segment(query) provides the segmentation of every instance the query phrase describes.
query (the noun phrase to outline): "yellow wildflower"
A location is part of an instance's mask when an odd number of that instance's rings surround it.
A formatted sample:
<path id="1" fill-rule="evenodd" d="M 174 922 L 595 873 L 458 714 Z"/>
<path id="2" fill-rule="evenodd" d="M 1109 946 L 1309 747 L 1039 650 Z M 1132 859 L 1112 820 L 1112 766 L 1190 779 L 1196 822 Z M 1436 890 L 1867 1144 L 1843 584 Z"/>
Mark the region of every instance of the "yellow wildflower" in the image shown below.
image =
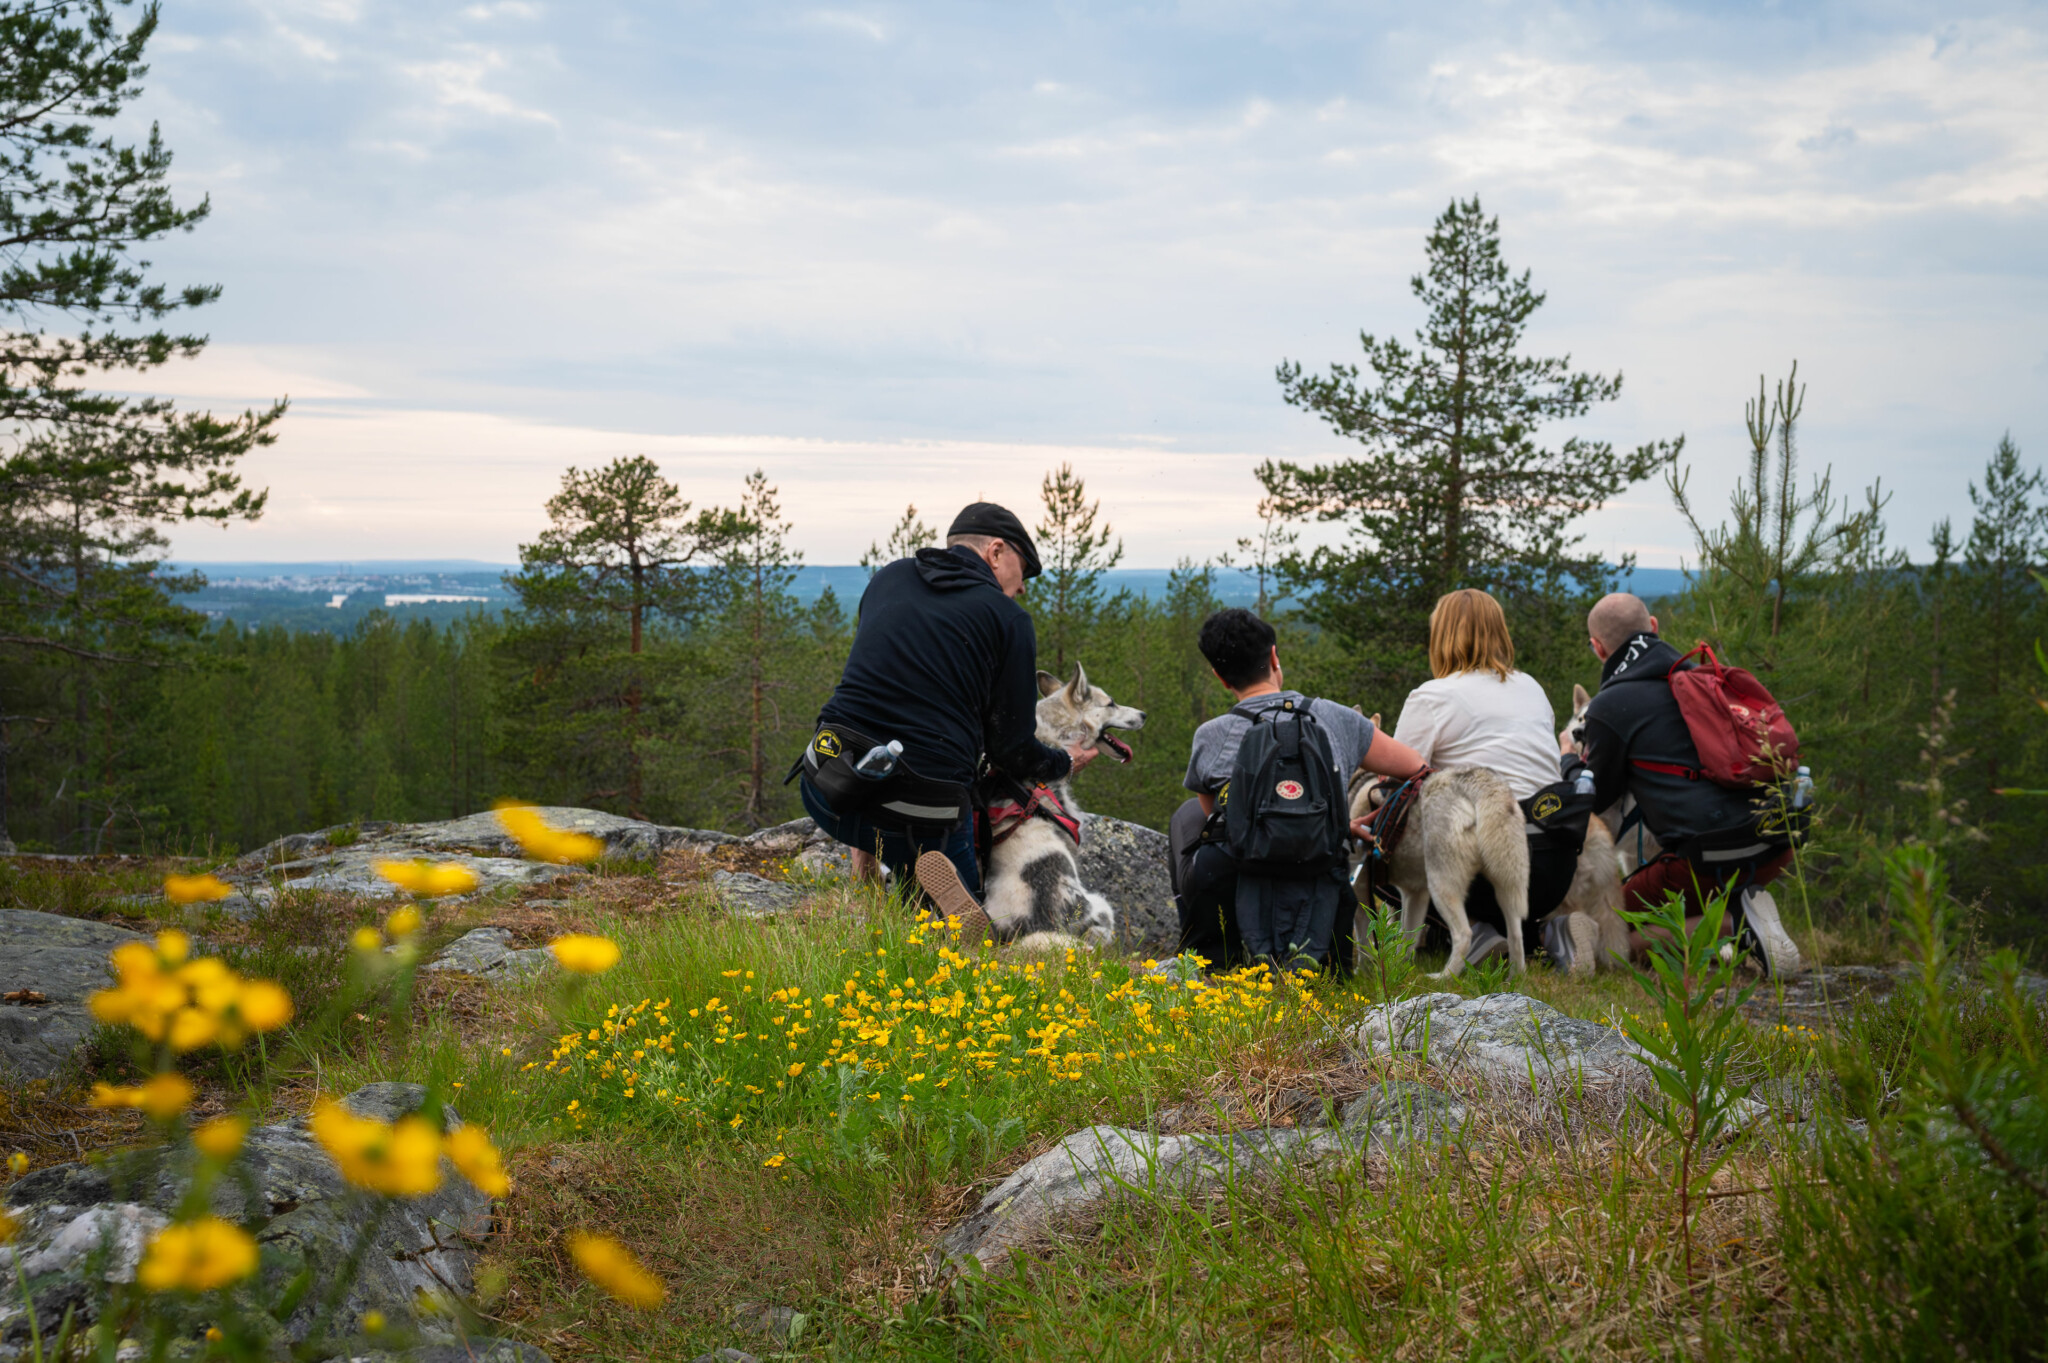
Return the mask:
<path id="1" fill-rule="evenodd" d="M 313 1135 L 334 1159 L 344 1178 L 354 1185 L 395 1196 L 414 1197 L 431 1193 L 441 1182 L 439 1159 L 443 1149 L 440 1135 L 425 1118 L 413 1113 L 392 1124 L 356 1116 L 334 1101 L 323 1098 L 317 1101 L 308 1124 Z"/>
<path id="2" fill-rule="evenodd" d="M 783 1152 L 778 1152 L 763 1161 L 762 1168 L 778 1168 L 787 1162 L 787 1157 Z"/>
<path id="3" fill-rule="evenodd" d="M 10 1173 L 16 1177 L 20 1177 L 28 1171 L 30 1164 L 29 1158 L 24 1151 L 16 1151 L 8 1157 L 7 1166 Z"/>
<path id="4" fill-rule="evenodd" d="M 504 1171 L 502 1157 L 482 1127 L 468 1123 L 448 1135 L 444 1143 L 446 1153 L 457 1169 L 476 1188 L 494 1197 L 504 1197 L 510 1190 L 510 1182 Z"/>
<path id="5" fill-rule="evenodd" d="M 382 934 L 375 927 L 363 926 L 355 930 L 350 942 L 355 951 L 366 954 L 380 951 L 384 941 Z"/>
<path id="6" fill-rule="evenodd" d="M 364 1334 L 374 1335 L 379 1334 L 386 1328 L 386 1319 L 380 1311 L 373 1309 L 363 1313 L 360 1322 Z"/>
<path id="7" fill-rule="evenodd" d="M 801 1075 L 805 1068 L 804 1062 L 793 1062 L 787 1069 L 788 1076 L 795 1077 Z"/>
<path id="8" fill-rule="evenodd" d="M 234 893 L 233 887 L 211 874 L 191 875 L 193 876 L 171 875 L 164 880 L 164 894 L 171 903 L 180 905 L 220 900 Z"/>
<path id="9" fill-rule="evenodd" d="M 4 1208 L 0 1208 L 0 1244 L 11 1242 L 20 1233 L 20 1223 L 13 1215 Z"/>
<path id="10" fill-rule="evenodd" d="M 419 931 L 423 922 L 421 914 L 416 906 L 408 904 L 401 907 L 392 913 L 386 921 L 385 929 L 393 938 L 402 939 L 410 937 Z"/>
<path id="11" fill-rule="evenodd" d="M 603 842 L 590 835 L 556 829 L 547 824 L 535 807 L 518 801 L 502 800 L 495 805 L 498 818 L 507 832 L 519 842 L 526 855 L 536 860 L 558 863 L 586 863 L 596 860 L 604 850 Z"/>
<path id="12" fill-rule="evenodd" d="M 140 1086 L 118 1087 L 101 1082 L 94 1085 L 90 1105 L 97 1108 L 131 1107 L 141 1109 L 157 1120 L 168 1120 L 178 1115 L 190 1104 L 196 1093 L 193 1084 L 183 1076 L 175 1073 L 164 1073 L 155 1076 Z"/>
<path id="13" fill-rule="evenodd" d="M 249 1128 L 247 1119 L 238 1115 L 228 1114 L 213 1119 L 195 1128 L 191 1138 L 194 1146 L 216 1161 L 224 1163 L 232 1159 L 241 1149 Z"/>
<path id="14" fill-rule="evenodd" d="M 617 1299 L 639 1309 L 648 1310 L 660 1304 L 666 1293 L 661 1281 L 644 1267 L 631 1251 L 611 1238 L 591 1232 L 577 1231 L 568 1236 L 568 1247 L 580 1271 L 595 1284 Z"/>
<path id="15" fill-rule="evenodd" d="M 386 881 L 418 897 L 431 898 L 466 893 L 477 886 L 478 878 L 472 870 L 458 863 L 432 864 L 417 860 L 406 862 L 379 859 L 373 863 L 373 869 Z"/>
<path id="16" fill-rule="evenodd" d="M 158 1292 L 180 1289 L 198 1292 L 216 1289 L 251 1275 L 257 1266 L 258 1253 L 255 1241 L 246 1231 L 217 1217 L 206 1216 L 192 1222 L 169 1225 L 151 1241 L 136 1272 L 136 1281 L 147 1291 Z"/>
<path id="17" fill-rule="evenodd" d="M 620 950 L 615 942 L 603 936 L 571 933 L 555 938 L 550 944 L 550 948 L 559 964 L 565 969 L 578 974 L 599 974 L 612 968 L 620 960 Z"/>

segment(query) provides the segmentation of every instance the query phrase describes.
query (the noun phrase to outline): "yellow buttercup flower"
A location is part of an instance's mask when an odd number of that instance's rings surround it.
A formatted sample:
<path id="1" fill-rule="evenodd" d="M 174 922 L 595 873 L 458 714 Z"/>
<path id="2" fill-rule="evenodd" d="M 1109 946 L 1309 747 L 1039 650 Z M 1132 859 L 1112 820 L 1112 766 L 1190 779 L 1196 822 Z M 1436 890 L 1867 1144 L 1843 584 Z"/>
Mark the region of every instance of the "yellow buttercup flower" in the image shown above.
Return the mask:
<path id="1" fill-rule="evenodd" d="M 380 1311 L 373 1309 L 365 1312 L 361 1318 L 361 1327 L 365 1334 L 374 1335 L 381 1333 L 386 1325 L 386 1319 Z"/>
<path id="2" fill-rule="evenodd" d="M 639 1309 L 649 1310 L 660 1304 L 665 1295 L 665 1288 L 659 1279 L 645 1268 L 630 1250 L 609 1237 L 587 1231 L 575 1231 L 568 1236 L 568 1247 L 580 1271 L 595 1284 L 617 1299 Z"/>
<path id="3" fill-rule="evenodd" d="M 487 1133 L 479 1125 L 467 1124 L 448 1135 L 444 1140 L 445 1151 L 459 1172 L 476 1188 L 494 1197 L 504 1197 L 510 1190 L 510 1182 L 504 1170 L 501 1154 L 492 1143 Z"/>
<path id="4" fill-rule="evenodd" d="M 104 1023 L 130 1025 L 150 1040 L 168 1043 L 175 1050 L 188 1051 L 215 1041 L 230 1047 L 240 1045 L 250 1031 L 273 1030 L 291 1019 L 290 996 L 272 981 L 246 981 L 216 957 L 189 959 L 190 939 L 179 931 L 160 932 L 154 946 L 128 942 L 112 951 L 111 960 L 117 982 L 114 988 L 95 992 L 88 1000 L 92 1013 Z"/>
<path id="5" fill-rule="evenodd" d="M 616 943 L 606 937 L 587 934 L 566 934 L 551 941 L 549 945 L 557 961 L 564 969 L 581 974 L 598 974 L 608 970 L 618 963 L 621 953 Z"/>
<path id="6" fill-rule="evenodd" d="M 166 877 L 163 888 L 166 897 L 171 903 L 180 905 L 221 900 L 234 893 L 234 888 L 210 873 L 192 876 L 172 875 Z"/>
<path id="7" fill-rule="evenodd" d="M 364 926 L 356 929 L 351 938 L 351 946 L 358 952 L 367 954 L 380 951 L 384 940 L 382 934 L 374 927 Z"/>
<path id="8" fill-rule="evenodd" d="M 535 807 L 518 801 L 500 800 L 495 807 L 501 824 L 530 858 L 554 863 L 579 864 L 596 860 L 604 850 L 603 842 L 591 835 L 556 829 L 547 824 Z"/>
<path id="9" fill-rule="evenodd" d="M 147 1291 L 158 1292 L 180 1289 L 199 1292 L 220 1288 L 250 1275 L 257 1268 L 258 1254 L 256 1242 L 246 1231 L 217 1217 L 206 1216 L 192 1222 L 169 1225 L 151 1241 L 136 1271 L 136 1282 Z"/>
<path id="10" fill-rule="evenodd" d="M 169 1120 L 184 1111 L 196 1095 L 195 1087 L 183 1075 L 163 1072 L 138 1086 L 118 1087 L 101 1082 L 95 1084 L 88 1104 L 97 1108 L 138 1108 L 159 1121 Z"/>
<path id="11" fill-rule="evenodd" d="M 10 1173 L 16 1177 L 20 1177 L 28 1171 L 30 1164 L 29 1158 L 24 1151 L 16 1151 L 8 1157 L 7 1166 Z"/>
<path id="12" fill-rule="evenodd" d="M 408 1115 L 391 1124 L 357 1116 L 329 1098 L 318 1099 L 307 1123 L 311 1132 L 336 1163 L 345 1179 L 354 1185 L 393 1196 L 414 1197 L 433 1192 L 441 1181 L 439 1162 L 442 1151 L 441 1135 L 423 1116 Z"/>
<path id="13" fill-rule="evenodd" d="M 412 936 L 420 930 L 423 920 L 418 908 L 412 905 L 405 905 L 392 913 L 386 921 L 385 928 L 393 938 L 403 939 Z"/>
<path id="14" fill-rule="evenodd" d="M 247 1118 L 230 1114 L 215 1118 L 197 1127 L 192 1133 L 191 1140 L 195 1147 L 217 1162 L 226 1163 L 239 1152 L 246 1138 L 249 1127 Z"/>
<path id="15" fill-rule="evenodd" d="M 20 1223 L 13 1215 L 4 1208 L 0 1208 L 0 1244 L 8 1243 L 16 1238 L 20 1230 Z"/>
<path id="16" fill-rule="evenodd" d="M 475 872 L 459 863 L 429 863 L 421 861 L 376 860 L 372 867 L 380 877 L 411 894 L 424 898 L 433 898 L 466 893 L 476 888 L 479 882 Z"/>

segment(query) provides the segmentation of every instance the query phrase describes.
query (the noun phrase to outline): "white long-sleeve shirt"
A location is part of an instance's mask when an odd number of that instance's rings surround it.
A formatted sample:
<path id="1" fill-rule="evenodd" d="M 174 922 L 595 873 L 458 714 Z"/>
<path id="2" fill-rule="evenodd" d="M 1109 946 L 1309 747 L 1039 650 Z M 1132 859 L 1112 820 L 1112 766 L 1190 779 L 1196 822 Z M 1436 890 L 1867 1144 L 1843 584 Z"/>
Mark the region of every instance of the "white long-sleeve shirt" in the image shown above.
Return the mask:
<path id="1" fill-rule="evenodd" d="M 1461 673 L 1425 682 L 1409 694 L 1393 737 L 1411 747 L 1433 768 L 1476 766 L 1492 769 L 1506 779 L 1517 800 L 1561 779 L 1553 709 L 1541 685 L 1525 673 L 1514 671 L 1504 680 L 1488 669 Z"/>

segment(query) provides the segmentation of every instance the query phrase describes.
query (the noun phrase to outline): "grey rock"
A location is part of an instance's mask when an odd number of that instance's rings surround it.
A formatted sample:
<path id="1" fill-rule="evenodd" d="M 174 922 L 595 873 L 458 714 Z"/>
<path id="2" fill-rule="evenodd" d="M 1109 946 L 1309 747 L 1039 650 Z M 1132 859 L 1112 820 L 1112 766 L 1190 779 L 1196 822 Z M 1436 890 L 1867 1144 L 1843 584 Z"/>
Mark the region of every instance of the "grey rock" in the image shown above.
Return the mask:
<path id="1" fill-rule="evenodd" d="M 1116 911 L 1119 946 L 1126 951 L 1157 957 L 1167 957 L 1178 951 L 1179 923 L 1172 897 L 1167 836 L 1155 830 L 1108 816 L 1090 815 L 1085 819 L 1078 859 L 1081 878 L 1088 889 L 1103 896 Z"/>
<path id="2" fill-rule="evenodd" d="M 792 863 L 795 870 L 813 878 L 823 880 L 848 878 L 853 874 L 851 849 L 837 844 L 825 846 L 810 846 L 796 856 Z"/>
<path id="3" fill-rule="evenodd" d="M 340 845 L 335 842 L 346 826 L 283 837 L 243 857 L 221 875 L 256 900 L 268 877 L 282 875 L 291 888 L 386 898 L 402 893 L 374 873 L 376 860 L 421 857 L 464 864 L 478 875 L 480 892 L 561 882 L 588 874 L 582 868 L 529 861 L 492 811 L 451 820 L 419 824 L 365 823 Z M 605 857 L 651 861 L 674 847 L 706 848 L 737 841 L 732 835 L 714 831 L 657 825 L 599 811 L 567 807 L 546 807 L 538 812 L 553 827 L 589 834 L 603 843 Z"/>
<path id="4" fill-rule="evenodd" d="M 372 1214 L 373 1199 L 351 1188 L 308 1131 L 303 1117 L 252 1130 L 241 1157 L 248 1179 L 224 1178 L 212 1190 L 213 1213 L 255 1226 L 263 1256 L 258 1293 L 266 1298 L 307 1265 L 321 1287 L 333 1283 L 363 1229 L 374 1236 L 340 1302 L 332 1330 L 345 1336 L 373 1308 L 397 1325 L 414 1320 L 416 1293 L 472 1292 L 476 1245 L 490 1228 L 491 1200 L 443 1163 L 443 1184 L 428 1197 L 396 1201 L 380 1219 Z M 187 1171 L 164 1146 L 113 1156 L 103 1163 L 53 1166 L 28 1173 L 6 1190 L 7 1203 L 23 1225 L 16 1244 L 40 1316 L 50 1299 L 77 1294 L 80 1266 L 73 1262 L 75 1242 L 113 1232 L 116 1269 L 124 1264 L 123 1237 L 173 1212 L 187 1188 Z M 419 1085 L 381 1083 L 363 1087 L 342 1101 L 358 1115 L 390 1121 L 418 1109 L 426 1094 Z M 305 1339 L 313 1327 L 316 1301 L 309 1299 L 282 1329 L 283 1351 Z M 536 1355 L 498 1341 L 489 1357 L 532 1363 Z M 89 1320 L 101 1294 L 89 1290 L 79 1304 Z M 445 1321 L 433 1316 L 416 1323 L 424 1329 L 445 1329 Z M 447 1126 L 460 1124 L 452 1111 L 443 1110 Z M 0 1323 L 9 1339 L 14 1327 Z"/>
<path id="5" fill-rule="evenodd" d="M 1503 993 L 1468 999 L 1453 993 L 1432 993 L 1368 1009 L 1352 1035 L 1355 1043 L 1366 1055 L 1382 1055 L 1393 1052 L 1425 1054 L 1432 1063 L 1511 1083 L 1612 1085 L 1627 1082 L 1645 1073 L 1636 1059 L 1636 1048 L 1617 1031 L 1598 1022 L 1572 1018 L 1546 1004 L 1521 994 Z"/>
<path id="6" fill-rule="evenodd" d="M 750 917 L 767 916 L 790 910 L 802 899 L 802 892 L 798 887 L 768 880 L 753 873 L 722 871 L 714 871 L 711 878 L 712 886 L 731 912 Z"/>
<path id="7" fill-rule="evenodd" d="M 1389 1137 L 1438 1140 L 1463 1130 L 1469 1118 L 1466 1106 L 1450 1094 L 1412 1081 L 1385 1081 L 1345 1105 L 1339 1123 L 1342 1129 L 1371 1131 L 1376 1142 L 1386 1143 Z"/>
<path id="8" fill-rule="evenodd" d="M 497 979 L 520 978 L 544 972 L 554 966 L 553 954 L 545 948 L 515 949 L 510 946 L 511 931 L 501 927 L 486 927 L 472 930 L 441 949 L 421 968 L 425 971 L 462 973 Z"/>
<path id="9" fill-rule="evenodd" d="M 1278 1175 L 1324 1159 L 1354 1157 L 1369 1144 L 1385 1152 L 1399 1148 L 1408 1138 L 1396 1124 L 1378 1123 L 1364 1128 L 1321 1131 L 1269 1128 L 1223 1135 L 1169 1135 L 1105 1125 L 1076 1131 L 1050 1150 L 1023 1165 L 982 1199 L 974 1210 L 942 1235 L 931 1253 L 931 1266 L 944 1278 L 974 1265 L 991 1274 L 1006 1270 L 1011 1253 L 1041 1239 L 1061 1223 L 1097 1213 L 1113 1199 L 1126 1195 L 1187 1197 L 1235 1177 Z"/>
<path id="10" fill-rule="evenodd" d="M 690 1363 L 761 1363 L 756 1355 L 731 1347 L 723 1347 L 716 1350 L 701 1354 L 692 1359 Z"/>
<path id="11" fill-rule="evenodd" d="M 24 910 L 0 910 L 0 994 L 31 990 L 44 996 L 45 1004 L 0 1002 L 0 1066 L 15 1079 L 46 1079 L 58 1074 L 99 1025 L 86 1007 L 89 994 L 112 985 L 109 953 L 121 943 L 147 941 L 140 933 L 102 922 Z"/>
<path id="12" fill-rule="evenodd" d="M 804 1319 L 803 1315 L 790 1307 L 751 1302 L 740 1302 L 734 1307 L 733 1322 L 736 1328 L 768 1336 L 778 1342 L 787 1340 L 796 1332 Z"/>
<path id="13" fill-rule="evenodd" d="M 505 1339 L 473 1339 L 459 1342 L 434 1344 L 410 1350 L 397 1356 L 401 1363 L 550 1363 L 549 1356 L 533 1345 Z"/>

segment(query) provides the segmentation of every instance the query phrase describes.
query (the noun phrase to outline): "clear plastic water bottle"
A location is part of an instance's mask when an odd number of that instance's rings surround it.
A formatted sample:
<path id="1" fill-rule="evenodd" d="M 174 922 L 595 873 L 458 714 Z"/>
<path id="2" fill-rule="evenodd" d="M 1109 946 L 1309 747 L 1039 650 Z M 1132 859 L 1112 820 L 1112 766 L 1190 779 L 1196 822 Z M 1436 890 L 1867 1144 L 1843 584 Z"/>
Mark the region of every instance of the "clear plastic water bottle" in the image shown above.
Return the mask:
<path id="1" fill-rule="evenodd" d="M 856 773 L 868 779 L 878 780 L 890 775 L 903 751 L 903 744 L 895 739 L 883 744 L 878 744 L 869 750 L 855 766 Z"/>
<path id="2" fill-rule="evenodd" d="M 1579 795 L 1586 796 L 1592 796 L 1595 792 L 1595 782 L 1589 768 L 1582 767 L 1574 783 L 1575 792 Z"/>
<path id="3" fill-rule="evenodd" d="M 1814 784 L 1810 767 L 1801 764 L 1796 770 L 1790 804 L 1793 810 L 1804 810 L 1814 803 Z"/>

